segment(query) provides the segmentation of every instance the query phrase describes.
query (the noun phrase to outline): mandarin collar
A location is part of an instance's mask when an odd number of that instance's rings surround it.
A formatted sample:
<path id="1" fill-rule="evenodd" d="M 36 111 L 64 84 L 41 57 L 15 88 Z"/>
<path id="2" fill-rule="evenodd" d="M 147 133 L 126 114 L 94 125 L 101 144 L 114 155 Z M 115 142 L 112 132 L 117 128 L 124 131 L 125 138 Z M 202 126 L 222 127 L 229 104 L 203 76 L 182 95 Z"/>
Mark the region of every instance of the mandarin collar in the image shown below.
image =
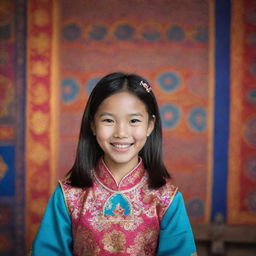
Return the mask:
<path id="1" fill-rule="evenodd" d="M 130 189 L 137 185 L 141 180 L 145 173 L 145 171 L 141 157 L 139 160 L 139 163 L 127 174 L 122 178 L 119 184 L 116 181 L 110 170 L 109 170 L 104 161 L 102 157 L 98 163 L 96 167 L 96 177 L 103 185 L 112 190 L 116 190 L 120 191 Z"/>

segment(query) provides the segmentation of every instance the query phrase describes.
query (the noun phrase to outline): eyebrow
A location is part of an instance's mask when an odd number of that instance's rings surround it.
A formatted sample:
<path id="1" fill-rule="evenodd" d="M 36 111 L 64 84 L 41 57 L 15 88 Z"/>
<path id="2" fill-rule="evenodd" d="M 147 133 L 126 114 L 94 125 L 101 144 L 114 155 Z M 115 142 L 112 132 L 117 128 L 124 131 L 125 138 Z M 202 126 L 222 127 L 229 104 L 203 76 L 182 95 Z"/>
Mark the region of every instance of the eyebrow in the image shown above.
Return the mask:
<path id="1" fill-rule="evenodd" d="M 100 117 L 108 115 L 109 116 L 113 116 L 114 118 L 115 115 L 111 113 L 107 112 L 104 112 L 99 115 Z M 131 116 L 138 116 L 143 117 L 143 114 L 139 113 L 132 113 L 128 115 Z"/>

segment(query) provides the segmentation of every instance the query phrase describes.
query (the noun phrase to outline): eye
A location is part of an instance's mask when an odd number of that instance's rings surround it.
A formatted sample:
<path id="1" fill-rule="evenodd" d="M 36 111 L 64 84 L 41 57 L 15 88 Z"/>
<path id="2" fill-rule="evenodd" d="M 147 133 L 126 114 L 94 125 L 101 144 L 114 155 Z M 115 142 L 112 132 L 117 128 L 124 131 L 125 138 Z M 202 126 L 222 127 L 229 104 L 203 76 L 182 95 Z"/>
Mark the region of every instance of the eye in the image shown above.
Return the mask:
<path id="1" fill-rule="evenodd" d="M 130 120 L 131 125 L 132 124 L 136 124 L 141 122 L 141 120 L 137 119 L 134 119 Z"/>
<path id="2" fill-rule="evenodd" d="M 115 122 L 111 119 L 107 118 L 105 119 L 103 119 L 102 122 L 107 123 L 111 123 Z"/>

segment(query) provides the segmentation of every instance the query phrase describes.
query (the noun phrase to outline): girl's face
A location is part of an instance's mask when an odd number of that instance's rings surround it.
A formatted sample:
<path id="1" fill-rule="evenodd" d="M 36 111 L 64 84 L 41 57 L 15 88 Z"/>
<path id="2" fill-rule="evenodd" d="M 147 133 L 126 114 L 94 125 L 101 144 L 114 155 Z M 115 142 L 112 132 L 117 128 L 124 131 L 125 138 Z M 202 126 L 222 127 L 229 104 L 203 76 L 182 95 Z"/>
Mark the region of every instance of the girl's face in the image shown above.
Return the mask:
<path id="1" fill-rule="evenodd" d="M 94 117 L 94 121 L 91 125 L 92 130 L 96 138 L 99 145 L 104 152 L 104 160 L 108 167 L 108 168 L 123 167 L 132 169 L 138 164 L 138 154 L 145 144 L 147 139 L 154 127 L 154 119 L 149 120 L 148 113 L 144 104 L 139 98 L 128 92 L 119 92 L 105 99 L 100 105 Z"/>

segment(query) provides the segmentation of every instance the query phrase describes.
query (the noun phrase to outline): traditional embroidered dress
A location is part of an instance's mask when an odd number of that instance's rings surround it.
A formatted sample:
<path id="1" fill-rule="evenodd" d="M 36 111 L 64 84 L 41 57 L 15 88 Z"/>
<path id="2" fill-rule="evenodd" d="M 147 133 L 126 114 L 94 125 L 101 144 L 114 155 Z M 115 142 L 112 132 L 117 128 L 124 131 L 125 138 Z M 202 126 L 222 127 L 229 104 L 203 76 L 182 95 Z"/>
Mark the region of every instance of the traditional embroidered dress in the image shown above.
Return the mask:
<path id="1" fill-rule="evenodd" d="M 33 245 L 32 254 L 36 256 L 47 255 L 72 255 L 76 256 L 95 255 L 145 256 L 162 255 L 185 256 L 196 255 L 194 240 L 182 197 L 177 188 L 169 183 L 158 189 L 148 189 L 148 176 L 141 162 L 117 184 L 114 177 L 101 159 L 94 173 L 94 183 L 92 188 L 76 188 L 69 185 L 66 181 L 60 182 L 49 202 L 39 230 Z"/>

